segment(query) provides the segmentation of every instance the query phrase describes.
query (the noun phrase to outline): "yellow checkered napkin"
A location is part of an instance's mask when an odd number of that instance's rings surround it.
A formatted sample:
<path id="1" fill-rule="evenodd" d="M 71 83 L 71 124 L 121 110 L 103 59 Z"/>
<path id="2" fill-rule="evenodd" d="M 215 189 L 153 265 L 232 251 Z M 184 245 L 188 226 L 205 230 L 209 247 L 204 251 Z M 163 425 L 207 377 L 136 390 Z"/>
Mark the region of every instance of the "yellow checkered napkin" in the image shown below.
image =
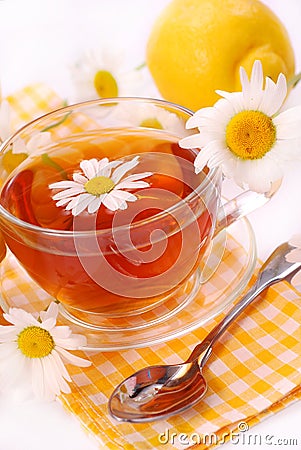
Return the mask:
<path id="1" fill-rule="evenodd" d="M 271 288 L 256 300 L 215 346 L 211 357 L 204 371 L 209 387 L 206 397 L 198 404 L 180 415 L 156 422 L 143 424 L 132 424 L 120 423 L 109 417 L 107 409 L 108 398 L 116 385 L 135 371 L 149 365 L 166 363 L 170 364 L 182 362 L 188 357 L 191 350 L 207 333 L 221 317 L 217 318 L 206 326 L 183 337 L 164 343 L 141 349 L 134 349 L 112 352 L 84 353 L 93 362 L 92 366 L 84 369 L 72 366 L 67 367 L 73 379 L 71 394 L 61 396 L 60 400 L 68 410 L 75 414 L 83 426 L 99 440 L 100 448 L 115 449 L 134 449 L 171 448 L 183 449 L 183 438 L 186 448 L 197 443 L 199 448 L 207 448 L 208 441 L 213 444 L 228 439 L 233 432 L 242 431 L 295 400 L 301 397 L 301 334 L 300 330 L 301 316 L 301 303 L 300 294 L 287 283 L 283 282 Z M 14 261 L 8 256 L 6 261 L 2 263 L 1 284 L 1 293 L 12 305 L 21 307 L 31 311 L 38 311 L 51 301 L 50 297 L 34 284 L 24 278 Z M 223 263 L 223 272 L 236 263 L 234 254 L 228 254 Z M 237 245 L 230 235 L 227 243 L 228 249 Z M 213 289 L 214 280 L 221 280 L 215 276 L 207 282 L 209 289 Z"/>
<path id="2" fill-rule="evenodd" d="M 73 379 L 75 383 L 72 394 L 63 396 L 62 401 L 64 405 L 79 417 L 84 426 L 93 431 L 105 448 L 112 449 L 149 449 L 161 447 L 183 449 L 180 433 L 187 435 L 186 444 L 207 443 L 205 436 L 209 434 L 216 436 L 216 440 L 229 437 L 231 431 L 244 430 L 247 425 L 252 425 L 301 396 L 301 346 L 300 342 L 301 302 L 299 295 L 285 282 L 272 288 L 242 315 L 237 324 L 232 326 L 216 346 L 204 372 L 209 388 L 206 396 L 200 403 L 184 413 L 162 421 L 145 424 L 132 424 L 118 423 L 109 417 L 107 411 L 108 396 L 116 385 L 133 372 L 147 365 L 167 363 L 178 363 L 187 358 L 191 349 L 202 339 L 213 324 L 181 338 L 150 348 L 98 354 L 91 357 L 94 366 L 83 371 L 73 370 Z M 199 447 L 206 448 L 207 444 Z"/>
<path id="3" fill-rule="evenodd" d="M 204 371 L 209 387 L 206 397 L 198 404 L 180 415 L 154 423 L 136 424 L 119 423 L 109 417 L 107 409 L 107 401 L 115 386 L 135 371 L 149 365 L 167 363 L 178 363 L 185 360 L 194 346 L 201 340 L 214 325 L 215 321 L 181 338 L 147 348 L 110 352 L 87 353 L 93 364 L 90 368 L 68 367 L 73 379 L 72 393 L 59 397 L 67 410 L 76 416 L 86 430 L 91 431 L 99 442 L 100 448 L 133 450 L 137 449 L 174 448 L 180 449 L 195 446 L 202 448 L 208 447 L 208 443 L 222 443 L 221 439 L 229 439 L 230 432 L 243 431 L 243 427 L 252 425 L 301 397 L 301 334 L 300 330 L 301 318 L 301 296 L 284 281 L 271 288 L 254 303 L 246 311 L 215 346 L 213 353 Z M 43 299 L 39 299 L 35 287 L 18 276 L 17 271 L 11 270 L 1 281 L 2 295 L 4 289 L 8 298 L 14 298 L 15 306 L 37 308 L 39 304 L 49 301 L 46 293 Z M 39 84 L 39 89 L 31 88 L 27 91 L 10 98 L 17 118 L 24 120 L 25 114 L 36 116 L 41 105 L 50 109 L 54 99 L 59 100 L 47 87 L 43 88 Z M 226 282 L 228 272 L 238 266 L 235 252 L 229 252 L 223 262 L 223 272 L 219 278 L 214 277 L 205 284 L 209 292 L 213 283 Z M 229 235 L 227 244 L 228 248 L 235 247 L 235 240 Z M 17 98 L 22 99 L 20 106 Z"/>

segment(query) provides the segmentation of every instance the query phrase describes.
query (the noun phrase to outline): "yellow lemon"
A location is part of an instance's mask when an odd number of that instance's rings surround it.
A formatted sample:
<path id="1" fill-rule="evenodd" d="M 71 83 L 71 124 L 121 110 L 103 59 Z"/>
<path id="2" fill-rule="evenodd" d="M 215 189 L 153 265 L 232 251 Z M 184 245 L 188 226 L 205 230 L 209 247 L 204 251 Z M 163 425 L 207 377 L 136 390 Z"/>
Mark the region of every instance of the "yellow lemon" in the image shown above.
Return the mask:
<path id="1" fill-rule="evenodd" d="M 242 65 L 249 75 L 255 59 L 261 59 L 265 76 L 269 76 L 275 81 L 281 71 L 288 79 L 294 75 L 295 67 L 295 61 L 294 54 L 287 31 L 277 16 L 266 6 L 257 0 L 173 0 L 163 11 L 156 21 L 152 29 L 148 40 L 146 54 L 146 61 L 158 89 L 165 99 L 182 105 L 194 110 L 207 106 L 212 106 L 219 97 L 215 92 L 216 88 L 228 91 L 240 91 L 241 87 L 239 75 L 239 69 Z"/>

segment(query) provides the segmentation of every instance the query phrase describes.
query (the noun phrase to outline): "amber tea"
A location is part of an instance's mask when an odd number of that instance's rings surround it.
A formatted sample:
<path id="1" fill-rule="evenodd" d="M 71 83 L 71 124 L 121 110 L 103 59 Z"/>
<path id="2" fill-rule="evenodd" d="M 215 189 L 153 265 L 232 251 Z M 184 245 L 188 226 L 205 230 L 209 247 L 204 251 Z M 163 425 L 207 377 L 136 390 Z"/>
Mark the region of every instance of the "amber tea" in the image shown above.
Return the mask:
<path id="1" fill-rule="evenodd" d="M 34 238 L 30 227 L 20 235 L 17 227 L 2 226 L 6 242 L 30 276 L 51 295 L 68 307 L 114 317 L 144 311 L 172 296 L 176 286 L 182 284 L 194 271 L 206 247 L 207 239 L 212 229 L 212 213 L 216 208 L 216 194 L 206 199 L 194 196 L 194 191 L 205 178 L 206 174 L 195 175 L 193 163 L 195 154 L 178 146 L 176 137 L 162 131 L 139 129 L 113 129 L 76 135 L 62 140 L 43 153 L 27 158 L 5 184 L 1 193 L 1 205 L 16 218 L 44 230 L 44 234 Z M 103 204 L 92 214 L 85 210 L 75 216 L 63 206 L 58 206 L 53 197 L 58 190 L 48 187 L 60 181 L 71 180 L 74 173 L 81 173 L 80 165 L 82 161 L 107 158 L 111 161 L 128 161 L 134 157 L 139 159 L 139 164 L 127 173 L 128 176 L 143 172 L 151 173 L 144 180 L 149 186 L 142 189 L 128 189 L 138 200 L 134 202 L 128 202 L 126 209 L 113 211 Z M 79 233 L 74 239 L 74 231 Z"/>

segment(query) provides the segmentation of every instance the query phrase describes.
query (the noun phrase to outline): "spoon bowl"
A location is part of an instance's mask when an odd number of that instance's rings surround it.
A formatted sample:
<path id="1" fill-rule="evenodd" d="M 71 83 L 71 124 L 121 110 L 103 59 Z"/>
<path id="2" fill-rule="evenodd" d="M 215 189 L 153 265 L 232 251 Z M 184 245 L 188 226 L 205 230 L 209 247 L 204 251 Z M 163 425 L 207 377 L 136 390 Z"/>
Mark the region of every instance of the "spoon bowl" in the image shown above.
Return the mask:
<path id="1" fill-rule="evenodd" d="M 207 384 L 198 365 L 197 360 L 192 362 L 176 365 L 167 366 L 163 365 L 153 366 L 139 371 L 134 375 L 126 379 L 119 388 L 117 395 L 113 395 L 110 402 L 110 411 L 111 415 L 119 420 L 123 420 L 131 422 L 146 422 L 158 418 L 171 416 L 176 412 L 181 412 L 198 402 L 205 394 L 207 390 Z"/>
<path id="2" fill-rule="evenodd" d="M 301 267 L 301 263 L 291 263 L 286 260 L 286 255 L 294 248 L 285 242 L 276 249 L 262 266 L 254 284 L 243 297 L 211 331 L 204 340 L 195 347 L 187 361 L 181 364 L 150 366 L 142 369 L 130 376 L 118 385 L 112 394 L 109 401 L 109 411 L 112 417 L 120 421 L 133 422 L 148 422 L 165 418 L 184 411 L 199 402 L 205 395 L 207 388 L 207 384 L 202 372 L 204 366 L 212 352 L 213 345 L 232 323 L 251 302 L 257 298 L 260 293 L 273 284 L 285 279 L 289 281 L 296 272 Z"/>

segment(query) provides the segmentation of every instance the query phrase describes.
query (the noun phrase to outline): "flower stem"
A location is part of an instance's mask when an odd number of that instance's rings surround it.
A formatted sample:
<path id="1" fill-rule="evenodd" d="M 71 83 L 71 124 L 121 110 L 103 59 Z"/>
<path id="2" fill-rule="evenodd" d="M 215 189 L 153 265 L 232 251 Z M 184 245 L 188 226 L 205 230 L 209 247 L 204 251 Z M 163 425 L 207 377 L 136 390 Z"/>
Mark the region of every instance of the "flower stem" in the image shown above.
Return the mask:
<path id="1" fill-rule="evenodd" d="M 291 88 L 295 88 L 298 83 L 301 79 L 301 72 L 300 72 L 296 74 L 292 77 L 292 78 L 288 80 L 288 87 Z"/>
<path id="2" fill-rule="evenodd" d="M 71 113 L 73 111 L 69 111 L 71 112 L 66 113 L 64 117 L 60 120 L 59 121 L 52 124 L 48 126 L 41 130 L 43 132 L 49 131 L 51 129 L 56 127 L 57 126 L 61 125 L 68 117 Z M 68 103 L 64 102 L 63 106 L 67 106 L 67 104 Z"/>
<path id="3" fill-rule="evenodd" d="M 145 66 L 146 68 L 146 63 L 144 62 L 142 63 L 136 67 L 135 66 L 135 70 L 138 70 L 136 71 L 143 69 Z"/>
<path id="4" fill-rule="evenodd" d="M 47 153 L 45 153 L 41 155 L 42 161 L 44 164 L 48 165 L 58 171 L 61 175 L 63 179 L 68 179 L 68 177 L 66 171 L 58 164 L 51 158 L 49 156 Z"/>

